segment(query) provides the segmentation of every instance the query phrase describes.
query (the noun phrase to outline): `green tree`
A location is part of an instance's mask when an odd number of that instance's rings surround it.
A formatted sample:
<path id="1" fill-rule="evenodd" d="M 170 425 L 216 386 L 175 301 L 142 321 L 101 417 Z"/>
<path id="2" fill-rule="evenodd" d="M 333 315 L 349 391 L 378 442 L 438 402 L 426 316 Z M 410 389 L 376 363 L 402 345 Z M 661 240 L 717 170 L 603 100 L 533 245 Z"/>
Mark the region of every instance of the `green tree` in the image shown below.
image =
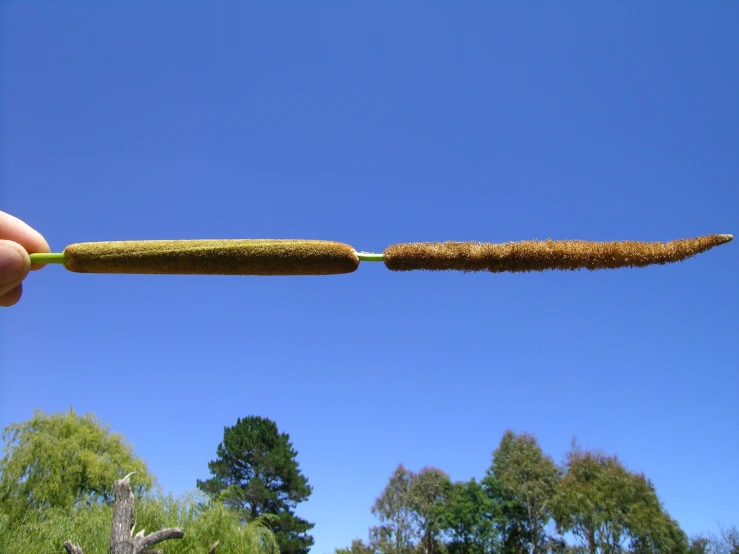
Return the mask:
<path id="1" fill-rule="evenodd" d="M 113 433 L 91 414 L 79 416 L 71 408 L 68 412 L 50 415 L 38 410 L 30 421 L 15 423 L 5 428 L 2 435 L 4 456 L 0 461 L 0 511 L 5 511 L 11 520 L 23 516 L 33 516 L 33 512 L 48 509 L 66 509 L 99 503 L 110 503 L 114 500 L 113 482 L 134 471 L 134 490 L 139 496 L 150 490 L 153 480 L 142 459 L 135 455 L 132 448 L 120 434 Z"/>
<path id="2" fill-rule="evenodd" d="M 698 536 L 691 538 L 688 552 L 691 554 L 711 554 L 711 546 L 710 539 L 706 537 L 702 536 Z"/>
<path id="3" fill-rule="evenodd" d="M 548 541 L 546 529 L 550 518 L 550 504 L 558 485 L 560 472 L 553 460 L 543 453 L 534 435 L 524 434 L 517 435 L 509 430 L 504 435 L 498 447 L 494 452 L 492 464 L 487 473 L 484 483 L 492 497 L 500 501 L 505 522 L 501 529 L 503 537 L 503 552 L 518 552 L 527 550 L 532 554 L 542 553 Z"/>
<path id="4" fill-rule="evenodd" d="M 659 554 L 666 552 L 673 554 L 690 554 L 688 537 L 680 527 L 677 521 L 670 517 L 661 506 L 658 501 L 652 485 L 648 484 L 649 493 L 645 489 L 644 508 L 642 515 L 644 521 L 635 525 L 633 529 L 636 535 L 631 542 L 631 551 L 638 554 Z"/>
<path id="5" fill-rule="evenodd" d="M 439 539 L 442 529 L 442 514 L 443 506 L 447 499 L 452 485 L 448 475 L 440 469 L 429 467 L 424 467 L 417 474 L 413 475 L 409 492 L 411 512 L 420 541 L 418 547 L 423 554 L 435 554 L 441 550 L 441 544 Z"/>
<path id="6" fill-rule="evenodd" d="M 374 554 L 377 552 L 372 547 L 366 544 L 360 539 L 356 539 L 352 541 L 350 548 L 336 548 L 333 554 Z"/>
<path id="7" fill-rule="evenodd" d="M 687 538 L 677 524 L 664 510 L 651 483 L 642 475 L 629 472 L 617 458 L 591 452 L 582 452 L 575 447 L 567 456 L 566 471 L 553 504 L 553 512 L 560 532 L 572 534 L 579 539 L 583 548 L 591 554 L 617 554 L 628 548 L 641 554 L 668 552 L 675 553 L 688 552 Z"/>
<path id="8" fill-rule="evenodd" d="M 170 554 L 201 554 L 207 552 L 215 542 L 219 542 L 219 551 L 235 554 L 278 554 L 279 550 L 267 521 L 260 518 L 246 525 L 242 524 L 236 513 L 218 502 L 209 502 L 194 495 L 188 495 L 178 499 L 168 496 L 157 495 L 148 497 L 136 502 L 136 530 L 152 530 L 170 527 L 181 527 L 185 534 L 183 539 L 164 543 L 164 551 Z M 12 523 L 0 516 L 0 551 L 4 554 L 59 553 L 63 551 L 62 545 L 67 540 L 79 545 L 85 553 L 108 552 L 113 512 L 112 505 L 98 503 L 90 506 L 82 505 L 70 510 L 55 508 L 44 508 L 37 514 L 27 516 Z"/>
<path id="9" fill-rule="evenodd" d="M 413 473 L 400 464 L 392 474 L 387 485 L 373 505 L 370 511 L 380 520 L 381 524 L 370 529 L 370 540 L 372 547 L 383 554 L 407 554 L 412 551 L 416 534 L 414 527 L 411 496 L 411 487 L 414 477 Z"/>
<path id="10" fill-rule="evenodd" d="M 448 540 L 446 544 L 448 552 L 452 554 L 482 554 L 497 551 L 499 544 L 499 533 L 495 525 L 502 525 L 502 513 L 500 504 L 488 495 L 486 490 L 474 478 L 469 481 L 456 483 L 451 486 L 448 496 L 441 509 L 441 522 L 444 533 Z"/>
<path id="11" fill-rule="evenodd" d="M 266 514 L 277 516 L 269 520 L 282 554 L 307 554 L 314 541 L 307 532 L 315 525 L 295 515 L 296 506 L 307 499 L 313 490 L 301 472 L 296 460 L 297 452 L 292 446 L 288 434 L 279 432 L 276 424 L 271 420 L 256 416 L 244 418 L 239 418 L 234 426 L 225 428 L 223 441 L 217 446 L 217 459 L 208 463 L 212 478 L 197 482 L 197 487 L 211 497 L 219 499 L 236 512 L 243 521 L 250 522 Z"/>

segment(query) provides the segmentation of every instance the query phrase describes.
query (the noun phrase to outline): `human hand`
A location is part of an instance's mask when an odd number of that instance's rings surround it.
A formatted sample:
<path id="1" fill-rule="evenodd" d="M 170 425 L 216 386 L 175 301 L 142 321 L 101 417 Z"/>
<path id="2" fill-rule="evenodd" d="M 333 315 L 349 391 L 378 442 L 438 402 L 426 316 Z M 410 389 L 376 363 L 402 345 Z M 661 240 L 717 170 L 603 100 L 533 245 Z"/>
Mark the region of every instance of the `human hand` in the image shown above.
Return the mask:
<path id="1" fill-rule="evenodd" d="M 8 307 L 14 305 L 20 300 L 22 293 L 22 282 L 30 270 L 36 270 L 42 268 L 42 264 L 31 266 L 29 253 L 50 253 L 49 245 L 42 235 L 22 221 L 7 213 L 0 211 L 0 307 Z"/>

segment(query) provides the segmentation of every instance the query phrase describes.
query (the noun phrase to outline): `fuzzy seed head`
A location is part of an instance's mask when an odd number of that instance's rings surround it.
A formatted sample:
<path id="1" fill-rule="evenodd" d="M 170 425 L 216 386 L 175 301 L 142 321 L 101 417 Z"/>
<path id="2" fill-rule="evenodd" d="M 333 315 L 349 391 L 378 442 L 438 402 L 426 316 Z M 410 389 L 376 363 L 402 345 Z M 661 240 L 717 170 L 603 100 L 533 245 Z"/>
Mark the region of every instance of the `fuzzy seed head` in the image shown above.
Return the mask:
<path id="1" fill-rule="evenodd" d="M 337 242 L 313 240 L 284 240 L 232 239 L 228 240 L 166 240 L 81 243 L 70 245 L 64 251 L 68 259 L 64 266 L 71 271 L 85 273 L 162 274 L 235 275 L 324 275 L 350 273 L 358 268 L 359 260 L 352 246 Z"/>
<path id="2" fill-rule="evenodd" d="M 691 239 L 678 239 L 666 243 L 629 241 L 611 242 L 593 242 L 577 240 L 556 240 L 511 242 L 499 244 L 472 242 L 414 243 L 396 244 L 387 248 L 384 253 L 384 261 L 388 269 L 395 271 L 426 270 L 458 270 L 464 272 L 486 271 L 495 273 L 502 272 L 521 272 L 550 270 L 609 269 L 646 266 L 680 261 L 732 240 L 733 235 L 709 235 Z"/>

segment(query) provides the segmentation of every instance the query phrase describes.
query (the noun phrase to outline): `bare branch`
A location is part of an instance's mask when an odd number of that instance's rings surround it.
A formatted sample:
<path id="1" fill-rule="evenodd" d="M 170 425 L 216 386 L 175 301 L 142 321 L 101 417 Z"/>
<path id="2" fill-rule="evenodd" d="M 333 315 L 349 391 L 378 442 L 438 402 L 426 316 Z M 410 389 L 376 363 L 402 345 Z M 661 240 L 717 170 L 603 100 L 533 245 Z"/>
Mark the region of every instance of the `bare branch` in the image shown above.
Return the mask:
<path id="1" fill-rule="evenodd" d="M 134 511 L 134 497 L 129 480 L 130 474 L 114 483 L 115 499 L 113 521 L 110 543 L 110 554 L 145 554 L 151 546 L 166 540 L 185 537 L 183 530 L 176 528 L 160 530 L 145 537 L 143 528 L 134 537 L 133 532 L 135 524 Z M 68 554 L 83 554 L 81 552 Z"/>
<path id="2" fill-rule="evenodd" d="M 184 534 L 183 530 L 178 528 L 171 528 L 158 531 L 145 537 L 141 535 L 134 538 L 134 554 L 141 554 L 152 546 L 165 540 L 183 538 Z"/>
<path id="3" fill-rule="evenodd" d="M 211 547 L 208 553 L 209 554 L 215 554 L 215 552 L 219 545 L 219 541 L 216 541 Z"/>
<path id="4" fill-rule="evenodd" d="M 112 554 L 118 554 L 119 546 L 129 543 L 135 525 L 134 506 L 134 496 L 129 481 L 129 474 L 122 479 L 114 482 L 114 490 L 115 494 L 114 511 L 110 542 L 110 550 Z M 122 551 L 128 554 L 131 550 L 124 547 Z"/>

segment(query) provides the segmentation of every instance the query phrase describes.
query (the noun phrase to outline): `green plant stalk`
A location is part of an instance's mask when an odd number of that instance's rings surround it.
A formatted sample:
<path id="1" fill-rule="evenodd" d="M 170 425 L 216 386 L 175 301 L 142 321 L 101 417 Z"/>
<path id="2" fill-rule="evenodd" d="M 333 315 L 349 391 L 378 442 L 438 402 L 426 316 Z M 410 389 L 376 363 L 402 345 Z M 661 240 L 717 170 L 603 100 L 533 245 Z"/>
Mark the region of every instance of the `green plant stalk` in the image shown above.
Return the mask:
<path id="1" fill-rule="evenodd" d="M 384 255 L 385 254 L 381 253 L 357 252 L 357 256 L 360 261 L 373 262 L 384 262 Z"/>
<path id="2" fill-rule="evenodd" d="M 52 263 L 61 264 L 65 264 L 67 260 L 66 254 L 62 252 L 63 253 L 34 253 L 29 255 L 32 265 L 37 264 L 48 264 Z"/>

